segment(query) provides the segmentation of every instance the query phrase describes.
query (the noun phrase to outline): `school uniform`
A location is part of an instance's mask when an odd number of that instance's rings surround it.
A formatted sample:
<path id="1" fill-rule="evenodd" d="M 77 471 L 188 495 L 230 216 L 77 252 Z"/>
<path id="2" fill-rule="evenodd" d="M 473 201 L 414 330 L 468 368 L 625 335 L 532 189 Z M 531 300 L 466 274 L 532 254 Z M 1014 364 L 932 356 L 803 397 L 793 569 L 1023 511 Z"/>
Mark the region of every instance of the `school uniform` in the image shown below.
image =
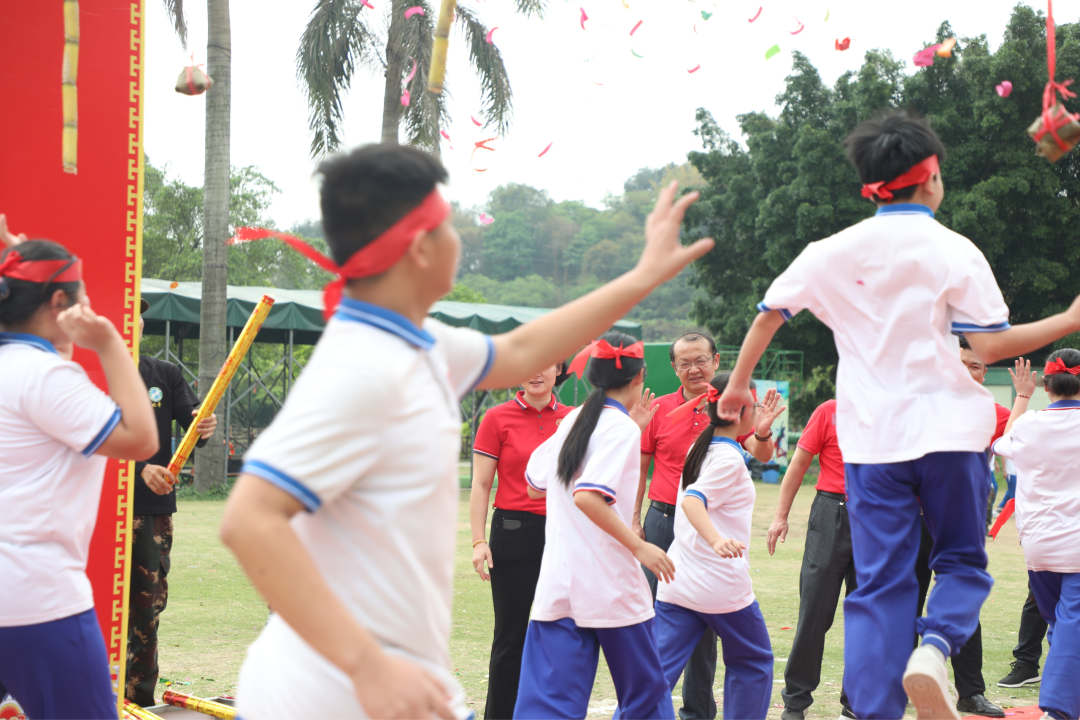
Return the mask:
<path id="1" fill-rule="evenodd" d="M 419 665 L 444 685 L 457 718 L 469 717 L 462 690 L 451 674 L 449 653 L 454 555 L 459 490 L 457 465 L 462 434 L 458 401 L 485 377 L 495 357 L 490 339 L 472 330 L 451 328 L 428 318 L 420 328 L 396 312 L 345 297 L 324 331 L 309 363 L 271 425 L 259 436 L 245 457 L 242 472 L 259 477 L 294 497 L 306 511 L 295 515 L 290 523 L 332 591 L 387 653 Z M 280 616 L 274 614 L 247 653 L 238 681 L 238 712 L 251 718 L 368 717 L 356 697 L 351 679 L 303 640 Z"/>
<path id="2" fill-rule="evenodd" d="M 91 584 L 85 573 L 89 547 L 96 520 L 107 458 L 95 454 L 121 420 L 121 411 L 114 401 L 91 382 L 80 364 L 62 359 L 48 340 L 29 334 L 0 333 L 0 492 L 0 576 L 3 580 L 3 599 L 0 610 L 0 681 L 31 718 L 116 718 L 116 705 L 105 646 L 95 612 Z"/>
<path id="3" fill-rule="evenodd" d="M 846 585 L 846 594 L 850 595 L 857 586 L 845 491 L 844 461 L 836 435 L 836 400 L 830 399 L 814 410 L 798 442 L 798 447 L 818 458 L 820 469 L 809 517 L 799 581 L 799 615 L 792 646 L 784 671 L 785 686 L 781 693 L 785 707 L 803 711 L 813 703 L 812 693 L 819 685 L 826 634 L 832 626 L 842 586 Z M 842 686 L 841 703 L 849 705 L 846 691 Z"/>
<path id="4" fill-rule="evenodd" d="M 1041 613 L 1049 625 L 1049 648 L 1043 668 L 1039 702 L 1040 708 L 1054 718 L 1080 718 L 1080 687 L 1075 680 L 1080 674 L 1080 487 L 1075 479 L 1080 460 L 1080 401 L 1063 400 L 1051 403 L 1045 410 L 1024 415 L 1015 421 L 1011 430 L 993 445 L 993 453 L 1014 460 L 1018 473 L 1015 507 L 1016 523 L 1027 566 L 1031 588 Z"/>
<path id="5" fill-rule="evenodd" d="M 473 448 L 474 453 L 496 459 L 498 482 L 491 521 L 489 546 L 493 562 L 490 572 L 494 617 L 493 641 L 489 663 L 488 691 L 484 717 L 491 720 L 508 720 L 512 718 L 520 678 L 521 660 L 534 594 L 539 576 L 545 541 L 546 503 L 544 499 L 533 499 L 528 496 L 525 472 L 531 454 L 544 441 L 554 435 L 561 421 L 574 408 L 560 404 L 554 392 L 549 403 L 538 410 L 527 403 L 522 390 L 514 398 L 487 411 L 478 429 Z"/>
<path id="6" fill-rule="evenodd" d="M 845 664 L 852 674 L 844 679 L 855 714 L 861 717 L 901 717 L 907 702 L 901 680 L 917 633 L 948 656 L 955 655 L 975 630 L 981 607 L 992 585 L 984 545 L 988 473 L 985 451 L 995 428 L 994 397 L 962 366 L 956 334 L 1008 330 L 1008 311 L 985 257 L 969 240 L 939 225 L 926 205 L 902 203 L 879 208 L 875 215 L 831 237 L 810 244 L 771 285 L 758 309 L 779 311 L 786 320 L 805 308 L 832 329 L 839 356 L 837 375 L 837 436 L 845 461 L 846 486 L 858 587 L 845 601 Z M 927 605 L 927 615 L 916 622 L 912 612 L 919 591 L 914 569 L 920 541 L 920 506 L 935 543 L 930 565 L 939 577 Z"/>
<path id="7" fill-rule="evenodd" d="M 714 437 L 697 481 L 678 493 L 675 525 L 676 537 L 669 554 L 677 569 L 673 582 L 659 587 L 656 604 L 659 651 L 668 686 L 673 689 L 689 656 L 707 627 L 720 638 L 725 669 L 723 717 L 747 719 L 767 717 L 772 687 L 773 656 L 766 626 L 753 593 L 749 569 L 749 553 L 754 503 L 756 492 L 738 443 L 730 438 Z M 713 525 L 722 536 L 744 543 L 746 548 L 740 557 L 721 558 L 686 518 L 683 502 L 689 497 L 704 504 Z"/>
<path id="8" fill-rule="evenodd" d="M 641 436 L 641 454 L 653 457 L 653 473 L 648 492 L 650 504 L 643 520 L 645 540 L 667 551 L 674 540 L 675 505 L 686 456 L 697 437 L 709 424 L 709 418 L 704 408 L 696 408 L 691 412 L 674 420 L 667 417 L 669 413 L 687 402 L 683 388 L 657 399 L 658 410 Z M 705 630 L 698 646 L 688 659 L 683 685 L 683 707 L 678 711 L 682 720 L 701 719 L 710 720 L 716 716 L 716 705 L 713 690 L 717 658 L 716 637 L 710 628 Z M 642 567 L 654 599 L 657 595 L 658 579 L 648 568 Z M 737 439 L 740 445 L 754 433 L 752 432 Z"/>
<path id="9" fill-rule="evenodd" d="M 653 603 L 647 582 L 632 554 L 575 506 L 574 495 L 579 492 L 600 492 L 620 519 L 630 526 L 638 482 L 640 429 L 620 403 L 607 398 L 581 465 L 569 488 L 557 476 L 558 456 L 580 409 L 568 415 L 553 438 L 540 445 L 528 463 L 525 479 L 535 490 L 546 493 L 547 520 L 546 543 L 525 644 L 515 718 L 581 718 L 586 716 L 601 647 L 604 651 L 620 704 L 628 718 L 674 718 L 670 690 L 662 675 L 656 643 Z"/>

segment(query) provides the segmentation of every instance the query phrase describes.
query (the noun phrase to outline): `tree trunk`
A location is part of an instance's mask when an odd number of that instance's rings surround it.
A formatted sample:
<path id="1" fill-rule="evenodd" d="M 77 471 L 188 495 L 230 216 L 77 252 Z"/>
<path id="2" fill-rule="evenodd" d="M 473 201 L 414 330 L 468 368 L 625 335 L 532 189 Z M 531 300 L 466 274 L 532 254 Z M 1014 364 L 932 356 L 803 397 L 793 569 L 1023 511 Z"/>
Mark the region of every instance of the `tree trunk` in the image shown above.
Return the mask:
<path id="1" fill-rule="evenodd" d="M 199 356 L 199 394 L 205 398 L 226 359 L 226 330 L 227 240 L 229 236 L 231 90 L 231 38 L 229 0 L 207 0 L 208 25 L 207 70 L 215 84 L 206 94 L 205 162 L 203 208 L 204 231 Z M 204 491 L 215 485 L 224 484 L 226 477 L 225 450 L 228 440 L 219 433 L 205 447 L 195 452 L 195 487 L 197 491 Z M 220 418 L 226 409 L 219 407 L 217 412 Z"/>
<path id="2" fill-rule="evenodd" d="M 399 145 L 398 132 L 402 110 L 401 99 L 402 92 L 401 81 L 406 59 L 401 43 L 394 41 L 403 33 L 404 12 L 408 5 L 402 0 L 394 0 L 392 4 L 391 19 L 386 50 L 386 58 L 387 64 L 384 89 L 384 108 L 382 122 L 381 143 Z"/>

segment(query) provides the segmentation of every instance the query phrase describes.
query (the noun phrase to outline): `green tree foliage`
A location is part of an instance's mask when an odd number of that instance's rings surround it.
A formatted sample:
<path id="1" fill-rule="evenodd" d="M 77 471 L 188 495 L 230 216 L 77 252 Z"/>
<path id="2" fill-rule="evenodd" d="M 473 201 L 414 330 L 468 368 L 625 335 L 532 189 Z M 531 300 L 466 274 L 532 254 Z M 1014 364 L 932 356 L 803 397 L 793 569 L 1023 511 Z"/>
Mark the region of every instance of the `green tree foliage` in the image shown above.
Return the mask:
<path id="1" fill-rule="evenodd" d="M 442 299 L 449 301 L 472 303 L 486 303 L 488 302 L 482 293 L 472 289 L 463 283 L 455 283 L 453 288 L 449 294 Z"/>
<path id="2" fill-rule="evenodd" d="M 991 54 L 985 36 L 961 39 L 952 58 L 937 58 L 934 65 L 905 76 L 905 63 L 882 51 L 867 51 L 860 71 L 844 73 L 830 89 L 805 57 L 794 52 L 792 72 L 778 98 L 779 114 L 751 113 L 737 117 L 743 144 L 730 137 L 704 108 L 697 112 L 697 131 L 705 150 L 689 156 L 708 184 L 688 216 L 688 239 L 713 236 L 718 248 L 699 262 L 693 284 L 704 291 L 694 302 L 692 317 L 714 331 L 721 343 L 740 343 L 769 284 L 807 244 L 829 236 L 873 214 L 874 206 L 861 197 L 857 174 L 845 159 L 842 141 L 855 124 L 886 108 L 907 107 L 927 116 L 949 151 L 942 168 L 946 192 L 937 220 L 970 238 L 987 256 L 1016 322 L 1026 322 L 1063 309 L 1080 290 L 1080 276 L 1068 273 L 1080 254 L 1080 161 L 1074 152 L 1053 165 L 1037 156 L 1025 130 L 1041 111 L 1041 94 L 1046 81 L 1045 17 L 1020 4 L 1014 11 L 1000 48 Z M 792 408 L 801 417 L 836 390 L 831 379 L 838 359 L 830 330 L 808 313 L 802 313 L 777 334 L 774 347 L 804 350 L 809 391 Z M 1058 25 L 1058 78 L 1080 77 L 1080 24 Z M 1004 79 L 1015 85 L 1010 98 L 1000 98 L 993 88 Z M 939 42 L 954 34 L 946 22 L 936 34 Z"/>

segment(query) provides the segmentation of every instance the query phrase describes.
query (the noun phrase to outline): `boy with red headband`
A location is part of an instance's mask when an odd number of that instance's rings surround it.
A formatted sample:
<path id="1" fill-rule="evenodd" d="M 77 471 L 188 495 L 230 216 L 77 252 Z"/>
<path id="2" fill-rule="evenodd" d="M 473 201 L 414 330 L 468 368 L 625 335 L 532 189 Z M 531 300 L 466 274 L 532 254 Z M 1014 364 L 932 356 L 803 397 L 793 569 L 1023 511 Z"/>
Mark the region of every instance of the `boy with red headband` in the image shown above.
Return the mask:
<path id="1" fill-rule="evenodd" d="M 465 717 L 463 693 L 450 672 L 448 648 L 458 499 L 457 460 L 460 449 L 459 399 L 475 387 L 508 388 L 563 359 L 605 330 L 656 287 L 713 247 L 709 239 L 684 248 L 678 240 L 681 221 L 696 192 L 675 200 L 675 184 L 663 190 L 646 227 L 646 246 L 636 268 L 600 289 L 511 332 L 490 339 L 469 329 L 453 329 L 426 317 L 433 303 L 452 289 L 461 245 L 437 186 L 448 177 L 439 160 L 414 148 L 371 144 L 320 165 L 323 226 L 333 257 L 316 260 L 340 276 L 327 292 L 327 311 L 333 314 L 311 360 L 277 417 L 252 446 L 226 509 L 220 534 L 275 612 L 242 667 L 239 685 L 239 712 L 250 717 Z"/>
<path id="2" fill-rule="evenodd" d="M 944 658 L 956 654 L 976 628 L 982 604 L 992 585 L 984 545 L 988 469 L 984 452 L 996 427 L 992 395 L 974 380 L 960 361 L 957 335 L 965 335 L 978 356 L 987 363 L 1033 350 L 1080 329 L 1080 298 L 1064 313 L 1026 325 L 1009 327 L 1007 308 L 985 257 L 970 241 L 941 226 L 933 217 L 945 193 L 938 165 L 945 149 L 927 122 L 904 111 L 892 111 L 858 125 L 844 143 L 864 185 L 862 194 L 879 206 L 876 215 L 829 238 L 810 244 L 771 285 L 742 347 L 733 375 L 721 401 L 721 415 L 733 419 L 752 400 L 747 386 L 751 373 L 777 329 L 805 308 L 832 329 L 839 356 L 837 379 L 837 435 L 846 466 L 846 489 L 858 588 L 845 601 L 845 686 L 857 717 L 902 718 L 908 692 L 920 718 L 957 718 Z M 920 537 L 920 506 L 935 542 L 930 565 L 938 577 L 923 618 L 914 618 L 918 588 L 914 570 Z M 917 631 L 923 644 L 910 652 Z"/>

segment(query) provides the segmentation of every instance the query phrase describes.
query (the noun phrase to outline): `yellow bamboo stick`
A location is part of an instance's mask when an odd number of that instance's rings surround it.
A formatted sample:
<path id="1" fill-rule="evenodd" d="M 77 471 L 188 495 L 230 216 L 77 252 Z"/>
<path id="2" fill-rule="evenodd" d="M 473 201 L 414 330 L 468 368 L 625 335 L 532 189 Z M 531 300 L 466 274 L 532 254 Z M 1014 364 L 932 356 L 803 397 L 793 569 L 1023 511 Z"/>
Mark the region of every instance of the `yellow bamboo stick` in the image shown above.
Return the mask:
<path id="1" fill-rule="evenodd" d="M 456 8 L 456 0 L 443 0 L 437 22 L 428 79 L 428 88 L 432 93 L 442 93 L 444 83 L 448 50 L 450 28 L 453 21 Z"/>
<path id="2" fill-rule="evenodd" d="M 63 114 L 62 153 L 63 171 L 73 174 L 77 174 L 77 128 L 78 120 L 77 97 L 77 78 L 80 29 L 79 24 L 79 6 L 77 0 L 63 0 L 65 40 L 62 70 L 62 96 Z"/>
<path id="3" fill-rule="evenodd" d="M 225 391 L 271 309 L 275 300 L 265 294 L 256 306 L 235 343 L 217 377 L 203 401 L 195 418 L 187 430 L 168 467 L 169 472 L 175 477 L 186 462 L 198 439 L 197 423 L 213 414 Z"/>
<path id="4" fill-rule="evenodd" d="M 125 717 L 129 717 L 135 720 L 163 720 L 160 716 L 153 713 L 130 701 L 124 698 L 124 713 Z"/>
<path id="5" fill-rule="evenodd" d="M 215 717 L 221 720 L 234 720 L 237 716 L 236 709 L 224 704 L 169 690 L 165 692 L 162 699 L 162 703 L 184 708 Z"/>

